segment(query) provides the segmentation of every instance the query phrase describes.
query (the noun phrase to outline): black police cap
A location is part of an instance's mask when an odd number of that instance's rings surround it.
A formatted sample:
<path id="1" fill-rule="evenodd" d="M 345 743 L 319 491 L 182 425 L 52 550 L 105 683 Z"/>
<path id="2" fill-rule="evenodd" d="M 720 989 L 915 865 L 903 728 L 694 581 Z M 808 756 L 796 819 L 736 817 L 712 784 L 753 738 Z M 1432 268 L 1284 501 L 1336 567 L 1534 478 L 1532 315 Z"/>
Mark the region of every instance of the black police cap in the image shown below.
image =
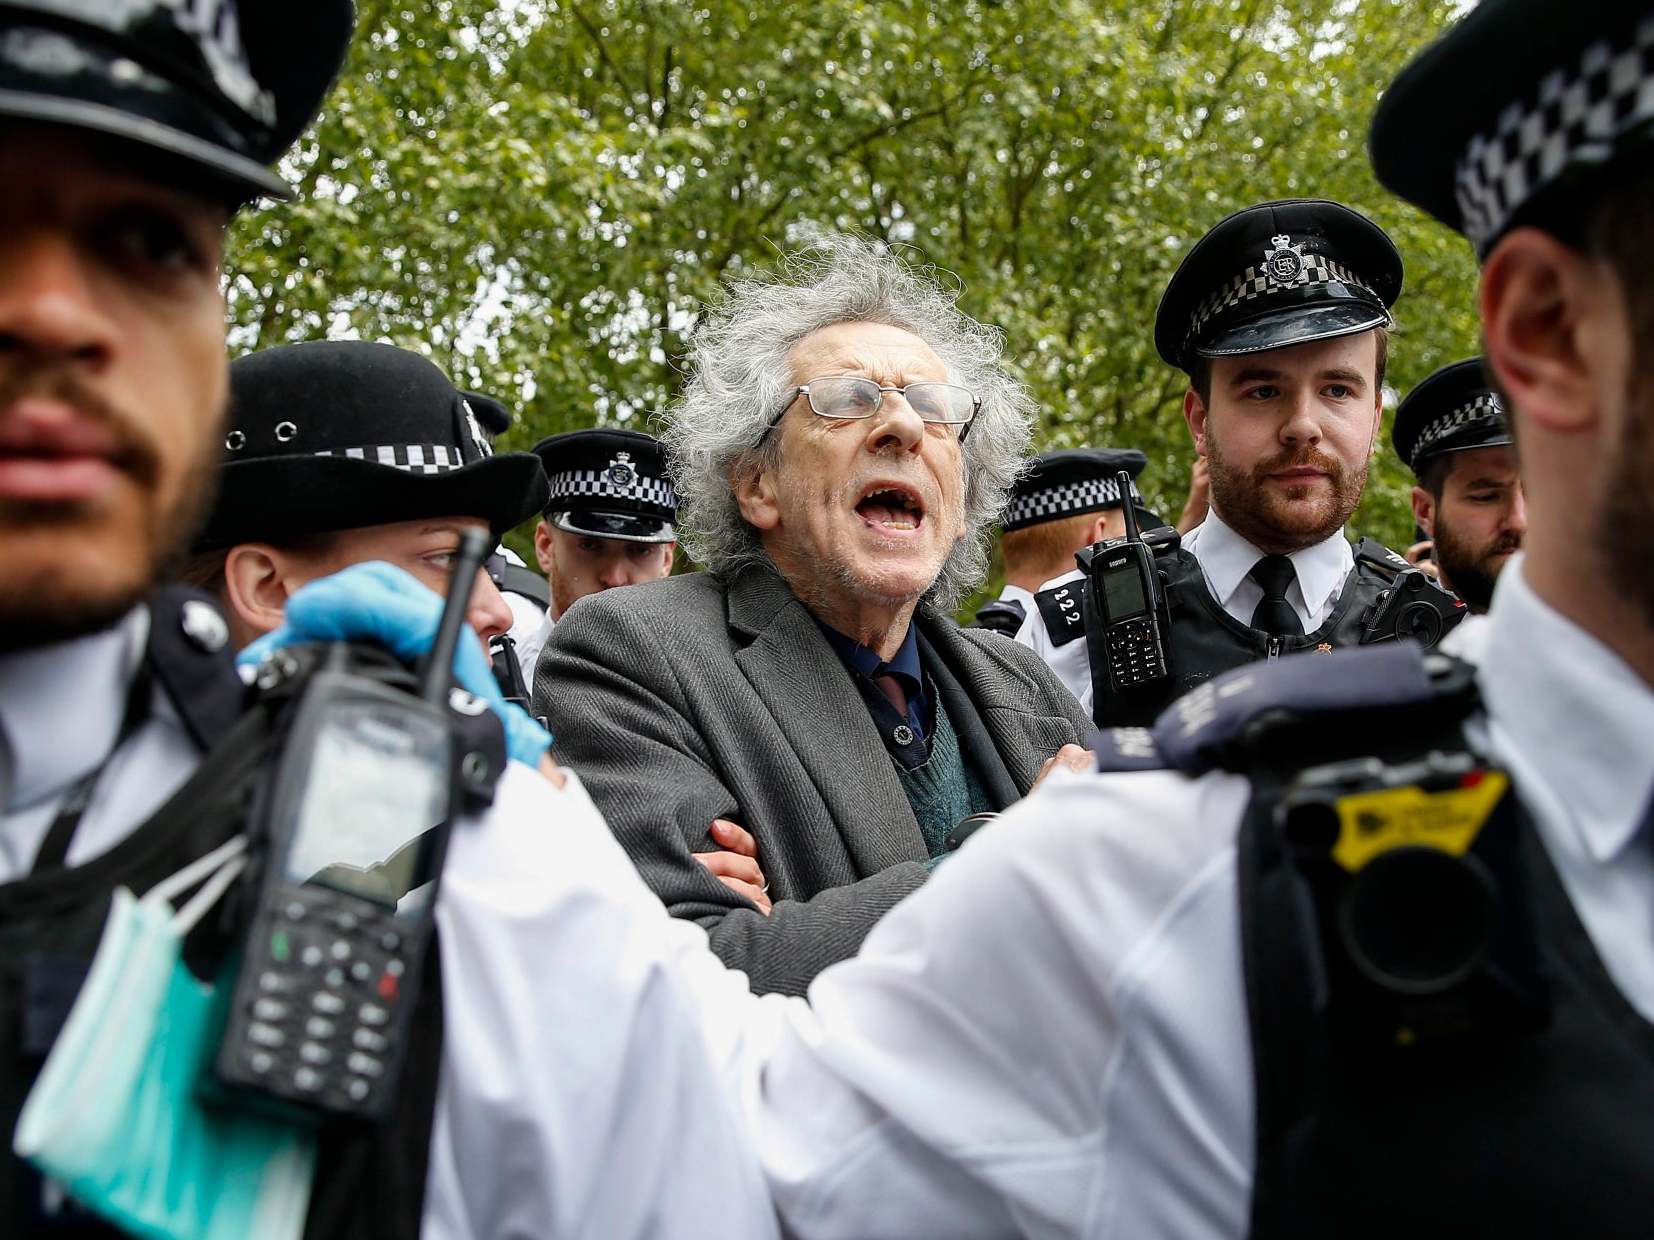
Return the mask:
<path id="1" fill-rule="evenodd" d="M 664 453 L 658 440 L 644 433 L 615 429 L 588 429 L 550 436 L 532 448 L 545 467 L 550 491 L 544 507 L 547 518 L 558 527 L 572 533 L 639 542 L 663 543 L 675 540 L 676 499 L 674 486 L 666 471 Z"/>
<path id="2" fill-rule="evenodd" d="M 200 551 L 251 541 L 270 541 L 400 521 L 453 516 L 487 519 L 496 537 L 540 510 L 547 487 L 538 459 L 529 452 L 495 455 L 468 402 L 437 366 L 420 355 L 388 345 L 366 342 L 310 342 L 255 352 L 230 363 L 231 405 L 217 502 L 196 544 Z"/>
<path id="3" fill-rule="evenodd" d="M 1035 457 L 1028 471 L 1014 484 L 1003 524 L 1005 533 L 1086 513 L 1124 506 L 1128 501 L 1141 512 L 1143 499 L 1134 482 L 1147 464 L 1147 457 L 1138 450 L 1085 447 L 1052 451 Z M 1121 497 L 1117 476 L 1123 469 L 1133 478 L 1127 497 Z"/>
<path id="4" fill-rule="evenodd" d="M 1591 185 L 1624 156 L 1645 149 L 1654 135 L 1654 16 L 1646 0 L 1486 0 L 1407 66 L 1385 93 L 1374 117 L 1369 143 L 1374 170 L 1383 185 L 1468 237 L 1482 256 L 1509 229 L 1528 222 L 1570 239 L 1593 196 Z"/>
<path id="5" fill-rule="evenodd" d="M 1432 460 L 1450 452 L 1510 444 L 1512 440 L 1499 396 L 1488 383 L 1481 358 L 1454 363 L 1432 373 L 1412 390 L 1397 410 L 1391 436 L 1393 448 L 1418 477 Z"/>
<path id="6" fill-rule="evenodd" d="M 343 61 L 355 15 L 350 0 L 309 0 L 300 11 L 270 0 L 11 0 L 0 3 L 0 115 L 59 124 L 111 135 L 177 158 L 236 203 L 261 196 L 291 197 L 289 187 L 269 169 L 311 121 Z"/>
<path id="7" fill-rule="evenodd" d="M 1389 326 L 1389 310 L 1402 288 L 1402 257 L 1384 231 L 1358 212 L 1335 202 L 1316 200 L 1286 200 L 1260 204 L 1232 214 L 1212 228 L 1188 253 L 1167 287 L 1156 316 L 1155 344 L 1162 359 L 1191 373 L 1200 358 L 1247 354 Z"/>

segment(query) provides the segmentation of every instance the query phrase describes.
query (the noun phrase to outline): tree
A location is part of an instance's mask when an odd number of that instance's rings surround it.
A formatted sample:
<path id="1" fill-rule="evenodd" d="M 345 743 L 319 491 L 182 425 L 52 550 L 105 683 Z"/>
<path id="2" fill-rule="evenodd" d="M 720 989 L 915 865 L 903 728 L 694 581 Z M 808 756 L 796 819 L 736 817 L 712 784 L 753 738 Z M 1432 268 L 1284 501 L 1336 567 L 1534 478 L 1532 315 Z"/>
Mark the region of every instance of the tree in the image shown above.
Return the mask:
<path id="1" fill-rule="evenodd" d="M 1091 442 L 1142 446 L 1152 461 L 1143 488 L 1161 512 L 1180 510 L 1191 451 L 1180 413 L 1184 382 L 1152 350 L 1153 311 L 1177 261 L 1198 236 L 1230 210 L 1270 197 L 1332 197 L 1368 212 L 1398 240 L 1408 267 L 1390 380 L 1402 392 L 1437 366 L 1475 352 L 1474 263 L 1466 245 L 1377 188 L 1363 152 L 1370 111 L 1397 68 L 1463 6 L 1452 0 L 1025 0 L 820 0 L 809 7 L 722 0 L 528 0 L 504 9 L 482 0 L 364 1 L 351 62 L 326 111 L 289 162 L 300 202 L 246 217 L 233 240 L 229 294 L 238 348 L 347 332 L 424 349 L 463 383 L 497 393 L 521 412 L 506 446 L 591 423 L 640 425 L 675 394 L 686 333 L 722 279 L 823 228 L 857 228 L 958 276 L 965 310 L 1005 329 L 1012 364 L 1041 402 L 1041 448 Z M 1408 541 L 1407 471 L 1384 447 L 1355 526 L 1394 544 Z"/>

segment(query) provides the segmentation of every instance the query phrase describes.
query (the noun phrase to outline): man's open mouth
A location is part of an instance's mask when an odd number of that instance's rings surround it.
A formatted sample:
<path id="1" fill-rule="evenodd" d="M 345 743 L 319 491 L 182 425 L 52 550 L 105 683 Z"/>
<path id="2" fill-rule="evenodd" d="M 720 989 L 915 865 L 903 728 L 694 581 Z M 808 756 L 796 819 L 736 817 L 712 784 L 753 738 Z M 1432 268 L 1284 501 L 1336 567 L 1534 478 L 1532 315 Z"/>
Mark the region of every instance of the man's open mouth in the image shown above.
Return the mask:
<path id="1" fill-rule="evenodd" d="M 918 529 L 922 525 L 924 517 L 924 503 L 917 493 L 903 486 L 880 483 L 869 488 L 855 506 L 855 511 L 866 523 L 877 529 L 892 531 L 910 531 Z"/>

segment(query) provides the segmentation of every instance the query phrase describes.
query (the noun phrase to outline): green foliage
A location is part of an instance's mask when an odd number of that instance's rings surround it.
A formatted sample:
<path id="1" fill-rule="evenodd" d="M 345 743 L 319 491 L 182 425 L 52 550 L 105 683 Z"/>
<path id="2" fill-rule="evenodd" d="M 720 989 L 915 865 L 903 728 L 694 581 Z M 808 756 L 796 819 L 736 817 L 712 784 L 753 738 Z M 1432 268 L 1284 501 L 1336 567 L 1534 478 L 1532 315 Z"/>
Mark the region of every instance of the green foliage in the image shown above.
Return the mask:
<path id="1" fill-rule="evenodd" d="M 855 229 L 912 247 L 911 255 L 958 275 L 967 312 L 1004 328 L 1013 365 L 1041 401 L 1040 447 L 1095 443 L 1142 446 L 1152 461 L 1143 483 L 1150 503 L 1168 516 L 1180 511 L 1192 452 L 1180 414 L 1184 382 L 1152 350 L 1153 311 L 1182 253 L 1228 211 L 1275 196 L 1330 196 L 1372 214 L 1398 241 L 1408 266 L 1390 382 L 1402 392 L 1437 366 L 1475 352 L 1474 265 L 1467 246 L 1375 186 L 1363 150 L 1372 107 L 1395 70 L 1463 6 L 1454 0 L 825 0 L 806 5 L 710 0 L 527 0 L 501 8 L 488 0 L 362 0 L 359 32 L 342 86 L 289 165 L 301 201 L 244 218 L 232 245 L 230 299 L 238 348 L 349 333 L 424 349 L 461 381 L 506 397 L 521 413 L 506 447 L 591 423 L 641 423 L 675 394 L 686 331 L 721 279 L 822 228 Z M 1387 448 L 1387 438 L 1355 527 L 1396 544 L 1408 541 L 1407 474 Z"/>

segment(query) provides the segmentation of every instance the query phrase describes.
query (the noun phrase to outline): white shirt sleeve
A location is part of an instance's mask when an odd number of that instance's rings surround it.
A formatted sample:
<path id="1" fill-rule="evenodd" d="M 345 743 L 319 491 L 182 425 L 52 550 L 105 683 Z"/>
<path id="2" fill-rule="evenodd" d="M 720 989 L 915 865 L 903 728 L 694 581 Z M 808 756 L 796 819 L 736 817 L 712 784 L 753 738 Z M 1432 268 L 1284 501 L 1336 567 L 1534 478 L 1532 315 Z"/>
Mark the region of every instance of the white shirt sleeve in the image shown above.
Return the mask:
<path id="1" fill-rule="evenodd" d="M 455 828 L 436 910 L 443 971 L 444 1047 L 425 1210 L 425 1236 L 444 1240 L 502 1237 L 770 1237 L 777 1233 L 768 1191 L 722 1070 L 763 1057 L 754 1046 L 774 1006 L 752 1000 L 743 974 L 725 969 L 710 952 L 699 926 L 671 918 L 641 881 L 573 774 L 562 792 L 528 769 L 511 765 L 490 811 Z"/>
<path id="2" fill-rule="evenodd" d="M 790 1036 L 771 1052 L 756 1099 L 759 1147 L 789 1233 L 810 1240 L 891 1237 L 1213 1237 L 1245 1234 L 1250 1191 L 1252 1096 L 1235 893 L 1234 832 L 1247 795 L 1245 782 L 1222 775 L 1191 783 L 1167 772 L 1109 776 L 1059 775 L 984 831 L 874 928 L 858 957 L 826 970 L 810 988 L 811 1008 L 789 1010 Z"/>

